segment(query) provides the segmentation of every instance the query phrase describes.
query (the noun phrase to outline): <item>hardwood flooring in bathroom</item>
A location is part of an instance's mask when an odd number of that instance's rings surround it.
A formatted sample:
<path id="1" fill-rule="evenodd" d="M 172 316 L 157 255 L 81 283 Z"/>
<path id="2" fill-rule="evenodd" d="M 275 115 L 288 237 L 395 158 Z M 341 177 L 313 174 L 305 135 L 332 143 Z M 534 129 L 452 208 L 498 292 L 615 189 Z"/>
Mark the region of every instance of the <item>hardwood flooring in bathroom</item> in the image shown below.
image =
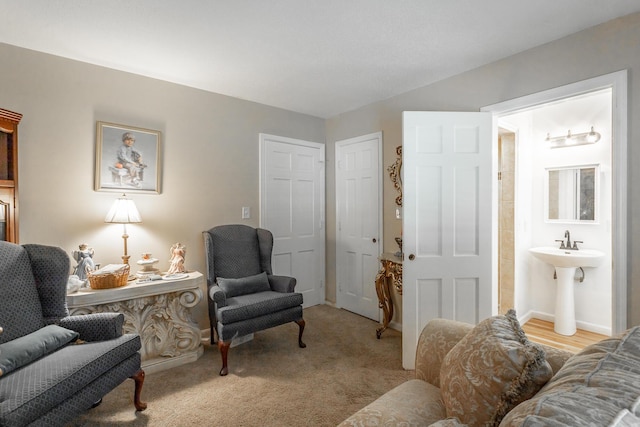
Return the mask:
<path id="1" fill-rule="evenodd" d="M 608 336 L 578 329 L 575 335 L 571 336 L 566 336 L 554 333 L 554 323 L 534 318 L 525 323 L 522 327 L 528 337 L 531 341 L 576 353 L 588 345 L 600 341 Z"/>

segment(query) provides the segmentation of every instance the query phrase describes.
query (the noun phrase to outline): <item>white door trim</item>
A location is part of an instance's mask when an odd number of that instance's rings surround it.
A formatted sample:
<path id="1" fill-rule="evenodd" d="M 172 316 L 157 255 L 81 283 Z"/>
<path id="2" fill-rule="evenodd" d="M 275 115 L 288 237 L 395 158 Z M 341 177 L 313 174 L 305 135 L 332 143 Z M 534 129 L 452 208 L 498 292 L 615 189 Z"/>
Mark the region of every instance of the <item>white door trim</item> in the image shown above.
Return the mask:
<path id="1" fill-rule="evenodd" d="M 617 334 L 627 329 L 627 290 L 628 286 L 627 273 L 628 260 L 627 255 L 627 236 L 628 230 L 627 207 L 627 188 L 628 174 L 627 169 L 628 147 L 627 70 L 623 70 L 585 80 L 499 103 L 483 107 L 481 111 L 491 112 L 496 116 L 505 115 L 516 111 L 534 107 L 543 104 L 607 88 L 612 88 L 613 114 L 612 128 L 613 134 L 612 170 L 613 182 L 613 193 L 612 208 L 614 221 L 612 225 L 613 245 L 613 279 L 612 300 L 613 306 L 612 333 Z"/>

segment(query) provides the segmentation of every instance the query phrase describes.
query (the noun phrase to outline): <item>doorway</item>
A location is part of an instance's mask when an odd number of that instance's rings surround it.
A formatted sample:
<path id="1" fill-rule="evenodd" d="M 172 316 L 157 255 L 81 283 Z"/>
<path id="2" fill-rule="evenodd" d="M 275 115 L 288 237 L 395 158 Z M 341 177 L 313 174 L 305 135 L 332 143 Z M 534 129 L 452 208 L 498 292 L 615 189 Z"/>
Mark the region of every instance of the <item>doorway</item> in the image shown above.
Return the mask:
<path id="1" fill-rule="evenodd" d="M 508 209 L 499 221 L 500 228 L 513 223 L 513 250 L 509 245 L 509 229 L 499 237 L 499 254 L 513 252 L 513 275 L 509 275 L 510 262 L 499 255 L 499 311 L 504 312 L 509 301 L 509 280 L 513 282 L 513 304 L 523 323 L 532 317 L 553 321 L 555 284 L 553 277 L 553 267 L 532 259 L 527 250 L 534 246 L 553 246 L 569 229 L 576 239 L 584 241 L 583 247 L 603 250 L 608 255 L 601 267 L 586 269 L 584 282 L 576 282 L 576 317 L 580 329 L 608 335 L 623 331 L 626 327 L 626 199 L 626 134 L 626 81 L 626 70 L 483 108 L 482 110 L 494 113 L 501 128 L 496 144 L 501 148 L 513 138 L 515 149 L 514 162 L 515 173 L 513 183 L 508 182 L 509 174 L 502 173 L 500 185 L 503 189 L 513 184 L 513 221 L 507 215 Z M 601 182 L 600 205 L 600 217 L 597 221 L 585 222 L 574 220 L 561 221 L 551 220 L 545 214 L 546 205 L 545 180 L 546 169 L 588 163 L 601 165 L 599 176 Z M 570 129 L 574 134 L 589 130 L 595 120 L 603 139 L 589 148 L 569 147 L 550 150 L 545 136 L 565 135 Z M 508 194 L 498 208 L 509 207 Z"/>

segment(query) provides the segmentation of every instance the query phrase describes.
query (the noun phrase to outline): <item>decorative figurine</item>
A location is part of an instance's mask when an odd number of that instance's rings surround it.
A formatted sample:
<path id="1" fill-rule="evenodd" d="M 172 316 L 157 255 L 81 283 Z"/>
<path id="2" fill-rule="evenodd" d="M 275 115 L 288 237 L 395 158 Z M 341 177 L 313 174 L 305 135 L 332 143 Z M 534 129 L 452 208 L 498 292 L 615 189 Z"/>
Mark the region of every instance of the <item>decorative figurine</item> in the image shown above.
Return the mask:
<path id="1" fill-rule="evenodd" d="M 186 248 L 183 244 L 179 243 L 175 243 L 170 250 L 171 259 L 170 260 L 170 266 L 167 273 L 169 275 L 182 273 L 186 272 L 184 265 L 185 258 L 186 252 Z"/>
<path id="2" fill-rule="evenodd" d="M 73 274 L 78 276 L 79 280 L 86 281 L 88 273 L 96 270 L 96 265 L 93 260 L 94 251 L 93 248 L 89 248 L 86 243 L 79 244 L 79 249 L 72 251 L 72 256 L 78 263 L 74 270 Z"/>
<path id="3" fill-rule="evenodd" d="M 159 269 L 154 267 L 154 264 L 160 261 L 156 258 L 152 258 L 151 253 L 141 253 L 141 259 L 137 261 L 138 265 L 142 266 L 142 270 L 140 270 L 135 274 L 139 279 L 143 279 L 148 278 L 153 275 L 159 275 Z"/>

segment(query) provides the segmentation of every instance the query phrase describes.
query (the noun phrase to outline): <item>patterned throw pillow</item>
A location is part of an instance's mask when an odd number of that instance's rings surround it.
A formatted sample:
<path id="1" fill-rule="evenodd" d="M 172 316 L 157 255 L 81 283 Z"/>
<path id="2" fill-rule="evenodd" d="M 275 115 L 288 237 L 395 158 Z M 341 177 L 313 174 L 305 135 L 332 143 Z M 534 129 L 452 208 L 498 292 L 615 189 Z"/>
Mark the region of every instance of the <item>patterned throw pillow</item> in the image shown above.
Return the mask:
<path id="1" fill-rule="evenodd" d="M 78 337 L 80 333 L 54 325 L 48 325 L 32 333 L 0 345 L 0 376 L 5 375 L 42 357 L 57 350 L 70 342 L 75 341 Z"/>
<path id="2" fill-rule="evenodd" d="M 506 315 L 492 317 L 481 322 L 464 337 L 444 358 L 440 374 L 440 387 L 448 417 L 456 417 L 463 423 L 473 426 L 498 426 L 505 414 L 519 403 L 532 397 L 552 376 L 552 369 L 545 359 L 545 353 L 541 346 L 529 342 L 521 328 L 514 310 L 510 310 Z"/>
<path id="3" fill-rule="evenodd" d="M 216 281 L 219 287 L 224 291 L 227 298 L 260 292 L 269 291 L 271 290 L 266 272 L 263 272 L 256 275 L 239 278 L 225 278 L 217 277 Z"/>

